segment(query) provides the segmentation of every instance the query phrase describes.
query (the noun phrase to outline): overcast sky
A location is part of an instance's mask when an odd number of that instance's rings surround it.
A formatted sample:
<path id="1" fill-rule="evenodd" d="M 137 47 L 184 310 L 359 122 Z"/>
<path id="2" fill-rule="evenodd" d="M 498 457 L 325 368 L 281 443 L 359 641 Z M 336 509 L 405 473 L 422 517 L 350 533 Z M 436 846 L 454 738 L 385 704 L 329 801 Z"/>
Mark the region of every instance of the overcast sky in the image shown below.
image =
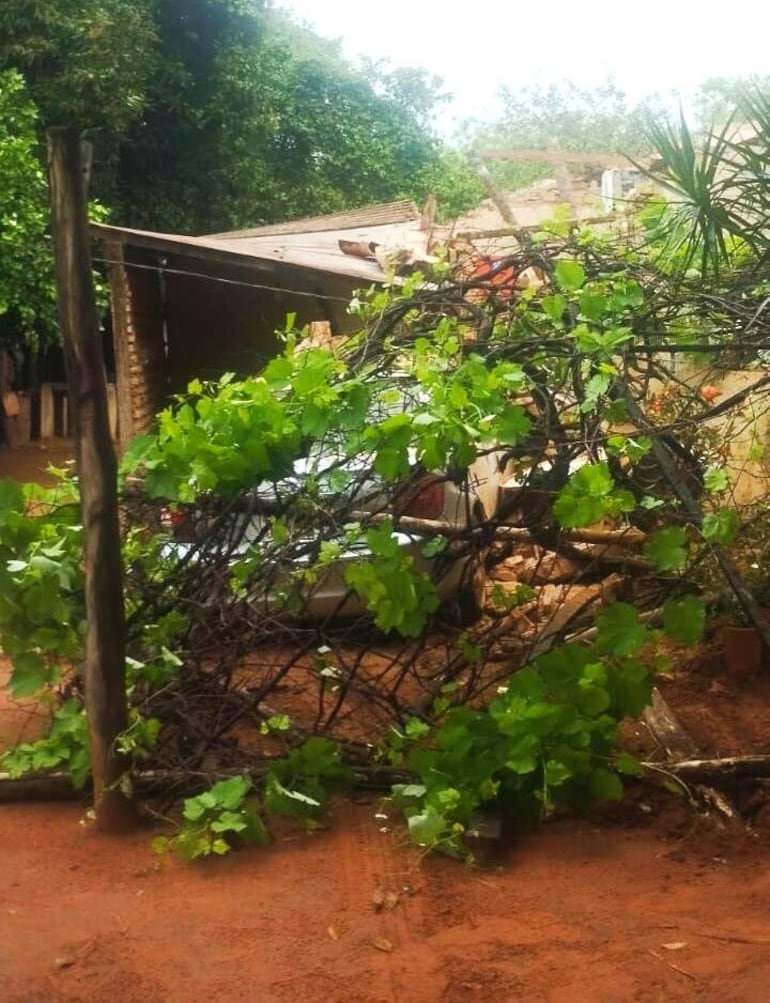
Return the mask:
<path id="1" fill-rule="evenodd" d="M 442 117 L 442 131 L 450 132 L 454 121 L 471 116 L 494 119 L 498 107 L 495 96 L 501 84 L 515 88 L 529 82 L 545 83 L 570 79 L 583 86 L 594 86 L 611 74 L 633 100 L 655 91 L 677 90 L 685 96 L 707 77 L 770 73 L 769 34 L 770 0 L 728 0 L 720 3 L 701 0 L 638 0 L 619 4 L 618 0 L 565 0 L 475 3 L 468 0 L 302 0 L 276 0 L 326 37 L 342 39 L 344 55 L 353 58 L 360 54 L 389 60 L 396 65 L 419 65 L 442 77 L 454 100 Z"/>

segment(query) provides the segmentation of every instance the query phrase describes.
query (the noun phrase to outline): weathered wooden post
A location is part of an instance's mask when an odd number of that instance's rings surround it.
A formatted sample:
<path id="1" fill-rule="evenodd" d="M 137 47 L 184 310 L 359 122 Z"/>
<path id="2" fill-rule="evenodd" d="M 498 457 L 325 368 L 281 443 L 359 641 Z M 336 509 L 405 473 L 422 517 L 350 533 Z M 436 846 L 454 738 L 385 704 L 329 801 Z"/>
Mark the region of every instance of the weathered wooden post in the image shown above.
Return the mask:
<path id="1" fill-rule="evenodd" d="M 471 151 L 469 155 L 470 163 L 474 166 L 489 197 L 499 212 L 505 223 L 514 228 L 520 226 L 502 190 L 498 188 L 488 168 L 484 162 L 481 155 L 475 151 Z"/>
<path id="2" fill-rule="evenodd" d="M 134 819 L 133 805 L 120 783 L 127 766 L 115 749 L 115 739 L 127 727 L 127 705 L 125 689 L 125 625 L 117 493 L 117 464 L 109 429 L 105 369 L 91 271 L 87 208 L 87 195 L 79 131 L 69 128 L 49 129 L 49 166 L 58 306 L 68 381 L 83 521 L 86 613 L 85 701 L 88 721 L 96 822 L 98 829 L 116 832 L 130 827 Z"/>

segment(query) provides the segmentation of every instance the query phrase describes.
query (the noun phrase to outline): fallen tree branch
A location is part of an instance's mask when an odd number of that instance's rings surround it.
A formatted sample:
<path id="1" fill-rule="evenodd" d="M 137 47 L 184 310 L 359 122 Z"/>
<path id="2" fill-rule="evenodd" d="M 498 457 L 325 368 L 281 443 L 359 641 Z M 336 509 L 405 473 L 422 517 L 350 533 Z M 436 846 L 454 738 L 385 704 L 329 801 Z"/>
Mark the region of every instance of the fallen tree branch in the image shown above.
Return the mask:
<path id="1" fill-rule="evenodd" d="M 770 755 L 750 755 L 709 759 L 694 759 L 661 763 L 645 762 L 641 765 L 647 769 L 667 772 L 682 780 L 717 784 L 747 778 L 770 778 Z"/>
<path id="2" fill-rule="evenodd" d="M 197 794 L 219 781 L 238 775 L 248 775 L 255 781 L 263 780 L 274 762 L 283 756 L 265 758 L 241 769 L 213 770 L 209 772 L 178 769 L 147 771 L 131 775 L 131 782 L 134 796 L 149 799 L 156 797 L 187 797 Z M 19 778 L 0 772 L 0 804 L 41 801 L 74 801 L 86 799 L 90 793 L 90 785 L 77 789 L 73 786 L 71 776 L 63 770 L 45 774 L 32 774 Z M 411 777 L 402 771 L 381 765 L 373 766 L 352 762 L 348 763 L 357 775 L 356 788 L 362 790 L 387 791 L 394 783 L 410 781 Z"/>
<path id="3" fill-rule="evenodd" d="M 663 442 L 655 435 L 656 429 L 649 421 L 634 398 L 627 383 L 621 381 L 620 386 L 628 408 L 629 415 L 638 428 L 651 436 L 651 452 L 692 525 L 701 527 L 703 519 L 703 513 L 699 503 L 686 483 L 679 475 L 670 453 Z M 743 609 L 751 625 L 757 629 L 765 646 L 770 648 L 770 623 L 746 583 L 733 557 L 723 545 L 712 543 L 711 550 L 725 578 Z M 769 375 L 754 385 L 753 389 L 770 381 Z M 741 395 L 737 393 L 732 399 Z"/>
<path id="4" fill-rule="evenodd" d="M 529 529 L 501 524 L 483 523 L 465 528 L 445 521 L 425 519 L 409 516 L 399 516 L 396 521 L 397 528 L 447 536 L 466 536 L 470 534 L 492 533 L 496 538 L 525 542 L 537 543 L 536 537 Z M 590 528 L 565 530 L 560 533 L 561 539 L 568 542 L 596 544 L 627 544 L 633 546 L 641 546 L 648 540 L 647 534 L 631 526 L 620 529 Z M 392 517 L 386 513 L 375 514 L 353 511 L 351 518 L 370 523 L 380 522 Z"/>
<path id="5" fill-rule="evenodd" d="M 237 775 L 247 775 L 256 781 L 262 780 L 278 757 L 267 757 L 240 769 L 216 770 L 208 772 L 178 769 L 146 771 L 132 775 L 135 796 L 148 799 L 161 796 L 187 797 L 204 790 L 216 782 Z M 711 759 L 694 759 L 675 762 L 641 762 L 642 767 L 652 772 L 669 774 L 683 781 L 720 784 L 734 780 L 770 778 L 770 755 L 753 755 Z M 62 771 L 16 778 L 7 773 L 0 773 L 0 803 L 67 800 L 81 800 L 88 795 L 89 788 L 75 789 L 69 774 Z M 350 764 L 358 776 L 357 789 L 378 791 L 389 790 L 394 783 L 409 782 L 413 777 L 404 771 L 382 766 L 371 766 L 355 762 Z"/>

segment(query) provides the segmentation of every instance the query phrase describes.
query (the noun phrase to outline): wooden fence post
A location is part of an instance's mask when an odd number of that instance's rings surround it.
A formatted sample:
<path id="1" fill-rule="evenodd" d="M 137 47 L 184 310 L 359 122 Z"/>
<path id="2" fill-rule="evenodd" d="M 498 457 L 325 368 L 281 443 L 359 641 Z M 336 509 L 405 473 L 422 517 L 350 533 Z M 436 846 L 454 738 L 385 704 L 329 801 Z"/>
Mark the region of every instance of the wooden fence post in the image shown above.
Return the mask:
<path id="1" fill-rule="evenodd" d="M 87 210 L 87 196 L 80 133 L 75 129 L 61 128 L 48 130 L 50 180 L 58 308 L 67 373 L 83 521 L 86 613 L 85 699 L 88 722 L 96 824 L 99 829 L 116 832 L 133 826 L 135 809 L 119 783 L 127 772 L 127 763 L 116 753 L 116 738 L 127 726 L 127 704 L 125 688 L 125 624 L 121 554 L 117 496 L 117 464 L 109 430 L 105 368 L 92 280 Z"/>

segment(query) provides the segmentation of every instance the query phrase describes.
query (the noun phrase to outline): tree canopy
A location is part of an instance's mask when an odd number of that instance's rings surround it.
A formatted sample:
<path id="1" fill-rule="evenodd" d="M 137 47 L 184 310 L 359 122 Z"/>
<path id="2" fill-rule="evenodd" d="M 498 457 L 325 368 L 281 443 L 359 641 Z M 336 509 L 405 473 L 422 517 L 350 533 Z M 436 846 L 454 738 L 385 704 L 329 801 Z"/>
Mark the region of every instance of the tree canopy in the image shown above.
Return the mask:
<path id="1" fill-rule="evenodd" d="M 660 99 L 653 94 L 634 106 L 610 77 L 597 88 L 591 90 L 580 88 L 569 81 L 544 85 L 535 84 L 515 90 L 508 88 L 502 89 L 503 112 L 499 120 L 490 124 L 468 123 L 464 139 L 478 147 L 547 149 L 554 143 L 566 151 L 641 154 L 651 147 L 646 130 L 648 119 L 665 114 Z M 552 172 L 553 166 L 516 162 L 494 165 L 493 172 L 501 183 L 512 188 L 524 186 Z"/>
<path id="2" fill-rule="evenodd" d="M 45 175 L 38 156 L 36 109 L 25 92 L 23 78 L 13 70 L 0 73 L 0 347 L 14 349 L 22 343 L 36 344 L 55 328 L 56 309 L 51 248 L 47 238 L 48 218 Z"/>
<path id="3" fill-rule="evenodd" d="M 0 12 L 0 68 L 13 68 L 24 74 L 43 126 L 69 124 L 93 131 L 96 148 L 94 189 L 120 222 L 169 230 L 203 232 L 275 221 L 405 197 L 421 200 L 437 188 L 448 212 L 460 210 L 478 194 L 461 163 L 447 155 L 431 129 L 431 113 L 440 97 L 440 82 L 421 70 L 396 70 L 370 63 L 357 70 L 343 60 L 335 44 L 321 39 L 260 0 L 73 0 L 65 6 L 52 0 L 7 0 Z"/>

